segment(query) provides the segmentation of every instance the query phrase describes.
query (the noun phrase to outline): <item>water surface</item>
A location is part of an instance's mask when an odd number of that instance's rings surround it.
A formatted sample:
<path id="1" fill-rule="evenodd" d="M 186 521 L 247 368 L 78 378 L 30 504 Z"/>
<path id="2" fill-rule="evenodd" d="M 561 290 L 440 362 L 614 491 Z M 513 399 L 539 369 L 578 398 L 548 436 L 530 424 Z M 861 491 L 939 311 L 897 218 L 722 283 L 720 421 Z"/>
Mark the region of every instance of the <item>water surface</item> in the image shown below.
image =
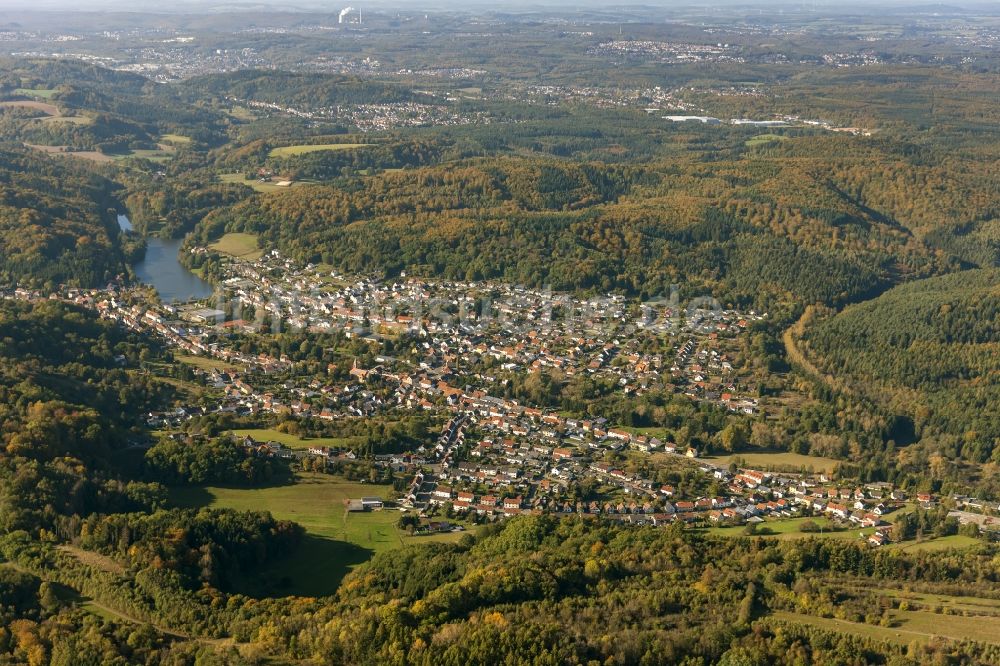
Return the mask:
<path id="1" fill-rule="evenodd" d="M 181 239 L 148 238 L 145 256 L 134 267 L 136 274 L 140 281 L 152 285 L 157 291 L 163 302 L 183 301 L 208 298 L 213 292 L 212 285 L 191 272 L 178 262 L 178 252 L 182 243 Z M 119 214 L 118 223 L 122 231 L 132 231 L 133 227 L 127 216 Z"/>

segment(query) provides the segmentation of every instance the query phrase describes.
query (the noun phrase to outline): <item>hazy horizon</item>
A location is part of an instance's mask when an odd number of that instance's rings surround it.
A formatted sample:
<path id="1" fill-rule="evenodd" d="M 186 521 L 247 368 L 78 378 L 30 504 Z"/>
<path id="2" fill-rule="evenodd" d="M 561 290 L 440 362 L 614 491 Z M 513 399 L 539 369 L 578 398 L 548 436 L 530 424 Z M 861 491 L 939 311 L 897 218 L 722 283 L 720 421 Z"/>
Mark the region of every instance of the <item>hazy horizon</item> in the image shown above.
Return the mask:
<path id="1" fill-rule="evenodd" d="M 279 13 L 304 12 L 312 13 L 335 12 L 349 4 L 378 9 L 414 10 L 537 11 L 584 9 L 658 9 L 673 10 L 768 7 L 797 8 L 808 10 L 876 11 L 881 8 L 894 9 L 905 7 L 948 10 L 996 7 L 996 3 L 988 0 L 960 0 L 956 2 L 923 2 L 919 0 L 891 0 L 879 3 L 877 9 L 869 3 L 855 1 L 816 0 L 805 3 L 800 0 L 772 0 L 768 1 L 720 0 L 709 2 L 702 0 L 686 0 L 682 2 L 671 2 L 667 0 L 654 0 L 646 2 L 608 3 L 597 0 L 548 0 L 542 4 L 518 0 L 506 0 L 500 3 L 483 0 L 452 2 L 445 0 L 424 0 L 420 2 L 401 2 L 397 0 L 373 0 L 366 2 L 322 2 L 314 0 L 298 0 L 280 7 Z M 250 0 L 221 1 L 208 3 L 195 0 L 181 0 L 167 5 L 147 0 L 128 2 L 121 0 L 0 0 L 0 12 L 5 10 L 93 12 L 100 11 L 135 13 L 188 14 L 275 10 L 272 4 Z M 16 21 L 16 17 L 0 17 L 5 22 Z"/>

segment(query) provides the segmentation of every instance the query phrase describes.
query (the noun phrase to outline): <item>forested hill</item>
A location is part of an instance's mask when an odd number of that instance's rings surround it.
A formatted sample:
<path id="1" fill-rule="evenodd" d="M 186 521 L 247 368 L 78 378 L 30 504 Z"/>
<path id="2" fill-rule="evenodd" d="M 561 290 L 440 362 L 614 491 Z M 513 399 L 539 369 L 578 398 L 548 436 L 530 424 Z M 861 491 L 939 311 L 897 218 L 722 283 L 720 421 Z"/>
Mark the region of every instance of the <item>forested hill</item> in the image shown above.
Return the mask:
<path id="1" fill-rule="evenodd" d="M 0 283 L 44 287 L 64 283 L 85 286 L 99 286 L 127 270 L 114 217 L 110 211 L 115 205 L 112 182 L 94 173 L 90 165 L 46 156 L 23 148 L 3 147 L 0 151 Z"/>
<path id="2" fill-rule="evenodd" d="M 183 128 L 184 135 L 209 144 L 219 142 L 224 136 L 223 114 L 186 100 L 177 89 L 155 83 L 139 75 L 116 71 L 74 60 L 34 59 L 0 60 L 0 100 L 19 100 L 32 99 L 31 88 L 45 89 L 45 104 L 53 106 L 65 117 L 73 121 L 42 122 L 44 113 L 36 107 L 34 118 L 25 118 L 25 108 L 0 108 L 0 128 L 7 140 L 106 152 L 122 152 L 131 147 L 154 148 L 160 135 Z"/>
<path id="3" fill-rule="evenodd" d="M 850 307 L 808 329 L 806 340 L 809 356 L 821 370 L 898 412 L 912 415 L 918 434 L 937 440 L 942 452 L 951 457 L 959 455 L 975 462 L 1000 461 L 1000 421 L 996 417 L 1000 399 L 1000 269 L 982 269 L 913 282 L 891 290 L 876 299 Z"/>
<path id="4" fill-rule="evenodd" d="M 829 162 L 780 157 L 683 165 L 675 163 L 624 167 L 599 163 L 572 164 L 550 160 L 487 159 L 378 175 L 353 182 L 350 187 L 311 186 L 290 192 L 258 196 L 207 217 L 198 234 L 204 242 L 226 231 L 248 231 L 303 261 L 326 262 L 348 271 L 397 273 L 404 270 L 418 274 L 463 279 L 491 279 L 571 290 L 616 290 L 642 295 L 665 293 L 678 281 L 693 291 L 710 292 L 723 300 L 762 306 L 786 300 L 840 304 L 872 297 L 901 277 L 915 277 L 957 268 L 956 258 L 935 251 L 899 221 L 843 194 L 832 180 Z"/>
<path id="5" fill-rule="evenodd" d="M 409 87 L 395 83 L 366 80 L 352 77 L 318 74 L 283 72 L 277 75 L 272 71 L 245 70 L 239 72 L 209 75 L 194 78 L 181 84 L 180 88 L 197 98 L 208 96 L 231 97 L 243 100 L 278 104 L 299 109 L 314 110 L 338 104 L 362 103 L 375 104 L 410 101 L 430 101 L 429 96 L 412 91 Z"/>
<path id="6" fill-rule="evenodd" d="M 166 612 L 191 617 L 201 611 L 194 592 L 206 585 L 222 586 L 233 572 L 262 562 L 295 544 L 301 529 L 257 512 L 166 510 L 166 487 L 136 478 L 143 450 L 129 446 L 144 436 L 141 414 L 168 405 L 174 388 L 141 370 L 142 363 L 169 361 L 162 348 L 84 310 L 53 301 L 30 304 L 0 300 L 0 650 L 0 661 L 7 663 L 111 664 L 154 663 L 157 650 L 169 642 L 149 626 L 135 633 L 133 625 L 102 622 L 75 606 L 76 590 L 115 600 L 114 605 L 138 617 L 147 617 L 151 598 Z M 143 582 L 111 575 L 127 568 L 119 565 L 90 571 L 65 550 L 70 543 L 108 555 L 127 553 Z M 29 569 L 62 583 L 58 596 Z"/>
<path id="7" fill-rule="evenodd" d="M 31 306 L 0 301 L 0 418 L 0 528 L 8 529 L 51 527 L 58 514 L 98 510 L 110 503 L 124 508 L 132 505 L 122 487 L 113 485 L 99 491 L 105 481 L 97 474 L 108 466 L 112 453 L 125 447 L 142 410 L 154 407 L 167 395 L 164 385 L 128 371 L 121 365 L 136 362 L 143 350 L 150 354 L 148 344 L 126 335 L 115 325 L 97 320 L 92 314 L 54 302 Z"/>

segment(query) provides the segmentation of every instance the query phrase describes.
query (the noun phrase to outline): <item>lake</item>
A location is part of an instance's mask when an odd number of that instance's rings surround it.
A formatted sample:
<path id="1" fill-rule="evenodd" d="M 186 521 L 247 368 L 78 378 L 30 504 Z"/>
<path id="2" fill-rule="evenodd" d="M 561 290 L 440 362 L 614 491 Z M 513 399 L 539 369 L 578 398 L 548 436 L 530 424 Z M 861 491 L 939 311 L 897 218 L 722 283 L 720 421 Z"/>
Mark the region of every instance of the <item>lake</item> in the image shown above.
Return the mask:
<path id="1" fill-rule="evenodd" d="M 163 303 L 209 298 L 214 291 L 211 284 L 203 280 L 180 264 L 177 257 L 183 240 L 177 239 L 148 238 L 145 256 L 134 267 L 136 274 L 140 281 L 151 285 L 156 289 Z M 127 215 L 118 214 L 118 224 L 123 231 L 132 231 L 133 227 Z"/>

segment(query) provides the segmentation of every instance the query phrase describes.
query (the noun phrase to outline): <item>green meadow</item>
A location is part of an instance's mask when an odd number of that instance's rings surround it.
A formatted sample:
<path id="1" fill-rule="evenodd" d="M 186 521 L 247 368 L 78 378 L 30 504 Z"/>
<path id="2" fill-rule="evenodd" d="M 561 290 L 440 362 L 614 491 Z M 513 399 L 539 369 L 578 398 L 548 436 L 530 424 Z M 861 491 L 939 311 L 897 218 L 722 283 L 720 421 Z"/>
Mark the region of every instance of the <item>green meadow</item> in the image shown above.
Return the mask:
<path id="1" fill-rule="evenodd" d="M 341 144 L 302 144 L 275 148 L 270 151 L 269 157 L 274 158 L 282 158 L 315 152 L 324 151 L 334 151 L 355 149 L 365 147 L 371 144 L 347 143 Z"/>
<path id="2" fill-rule="evenodd" d="M 244 511 L 269 511 L 275 518 L 295 521 L 306 529 L 306 539 L 296 552 L 237 584 L 241 591 L 258 596 L 285 595 L 319 596 L 332 594 L 347 573 L 376 554 L 408 545 L 457 540 L 461 532 L 429 536 L 411 536 L 397 527 L 400 511 L 347 512 L 347 500 L 368 497 L 388 498 L 391 487 L 347 481 L 341 478 L 315 473 L 299 473 L 292 484 L 261 488 L 191 487 L 171 489 L 171 501 L 174 506 L 195 508 L 206 507 L 228 508 Z"/>

